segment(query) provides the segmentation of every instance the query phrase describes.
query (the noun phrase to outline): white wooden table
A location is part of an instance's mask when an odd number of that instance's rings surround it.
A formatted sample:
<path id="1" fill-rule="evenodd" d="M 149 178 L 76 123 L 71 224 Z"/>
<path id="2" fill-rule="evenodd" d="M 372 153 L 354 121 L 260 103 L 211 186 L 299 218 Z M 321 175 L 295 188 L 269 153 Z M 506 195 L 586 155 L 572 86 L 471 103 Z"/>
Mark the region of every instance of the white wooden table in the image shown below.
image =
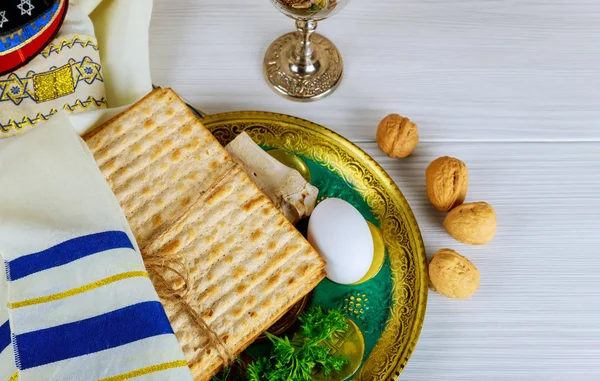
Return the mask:
<path id="1" fill-rule="evenodd" d="M 263 53 L 274 38 L 292 29 L 292 22 L 277 12 L 267 0 L 155 0 L 150 40 L 152 74 L 156 83 L 172 87 L 191 103 L 211 113 L 236 110 L 266 110 L 299 116 L 326 126 L 355 141 L 382 164 L 399 185 L 418 219 L 429 256 L 442 247 L 454 248 L 471 259 L 481 271 L 481 289 L 468 301 L 449 300 L 430 291 L 426 319 L 419 343 L 401 378 L 405 380 L 545 380 L 600 381 L 600 2 L 593 0 L 355 0 L 339 15 L 320 24 L 319 31 L 335 41 L 345 59 L 345 79 L 335 94 L 317 103 L 297 104 L 279 97 L 264 83 L 261 66 Z M 450 238 L 441 227 L 443 216 L 429 204 L 424 189 L 424 170 L 430 161 L 443 154 L 460 158 L 468 164 L 470 181 L 468 201 L 487 200 L 497 209 L 499 232 L 491 244 L 480 248 L 463 245 Z M 378 120 L 393 111 L 410 117 L 419 125 L 421 142 L 414 154 L 406 160 L 389 160 L 373 143 Z"/>

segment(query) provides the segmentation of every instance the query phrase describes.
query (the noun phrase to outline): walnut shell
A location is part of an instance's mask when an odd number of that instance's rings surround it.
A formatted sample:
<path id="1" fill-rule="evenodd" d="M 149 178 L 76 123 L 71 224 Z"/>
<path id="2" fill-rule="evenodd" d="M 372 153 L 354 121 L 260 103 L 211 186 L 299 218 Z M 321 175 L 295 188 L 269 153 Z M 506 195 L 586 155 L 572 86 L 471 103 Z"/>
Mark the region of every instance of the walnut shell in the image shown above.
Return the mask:
<path id="1" fill-rule="evenodd" d="M 432 162 L 426 170 L 426 187 L 428 196 L 431 203 L 440 211 L 449 211 L 455 207 L 463 203 L 466 197 L 468 186 L 468 173 L 466 165 L 461 160 L 454 158 L 445 156 L 437 159 Z"/>
<path id="2" fill-rule="evenodd" d="M 461 205 L 453 209 L 445 218 L 443 225 L 446 230 L 452 237 L 461 242 L 473 245 L 481 245 L 489 243 L 493 238 L 497 229 L 497 222 L 495 212 L 492 206 L 485 202 L 475 202 Z"/>
<path id="3" fill-rule="evenodd" d="M 435 253 L 429 265 L 428 270 L 432 288 L 437 292 L 447 297 L 463 299 L 471 296 L 478 290 L 480 283 L 480 272 L 470 260 L 451 249 L 441 249 Z"/>
<path id="4" fill-rule="evenodd" d="M 417 125 L 413 123 L 410 119 L 396 114 L 390 114 L 383 119 L 379 124 L 376 136 L 377 142 L 381 150 L 390 157 L 395 158 L 402 158 L 406 157 L 412 153 L 419 141 Z"/>

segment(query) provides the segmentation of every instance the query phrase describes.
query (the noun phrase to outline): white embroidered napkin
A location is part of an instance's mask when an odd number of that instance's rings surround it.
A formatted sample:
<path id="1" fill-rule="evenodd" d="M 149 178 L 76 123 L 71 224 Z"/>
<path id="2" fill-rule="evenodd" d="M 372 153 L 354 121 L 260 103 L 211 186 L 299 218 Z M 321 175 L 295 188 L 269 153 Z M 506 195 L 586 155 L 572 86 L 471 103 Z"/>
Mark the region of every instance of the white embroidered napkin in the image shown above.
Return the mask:
<path id="1" fill-rule="evenodd" d="M 149 61 L 148 32 L 152 10 L 152 0 L 70 0 L 65 21 L 59 33 L 40 54 L 25 66 L 0 78 L 0 139 L 15 136 L 41 125 L 59 110 L 65 110 L 72 115 L 74 127 L 81 135 L 122 111 L 124 106 L 131 105 L 152 90 Z"/>
<path id="2" fill-rule="evenodd" d="M 59 32 L 37 56 L 26 65 L 10 73 L 0 77 L 0 139 L 7 138 L 23 133 L 40 125 L 61 110 L 74 114 L 107 107 L 105 88 L 97 42 L 94 32 L 94 26 L 88 15 L 80 5 L 80 0 L 73 0 L 68 3 L 62 2 L 55 5 L 60 8 L 67 7 L 66 17 Z"/>
<path id="3" fill-rule="evenodd" d="M 192 379 L 182 352 L 146 271 L 136 243 L 121 209 L 85 144 L 73 131 L 68 118 L 61 113 L 30 133 L 0 142 L 0 252 L 6 265 L 8 313 L 13 348 L 20 381 L 97 381 L 138 380 L 183 381 Z"/>

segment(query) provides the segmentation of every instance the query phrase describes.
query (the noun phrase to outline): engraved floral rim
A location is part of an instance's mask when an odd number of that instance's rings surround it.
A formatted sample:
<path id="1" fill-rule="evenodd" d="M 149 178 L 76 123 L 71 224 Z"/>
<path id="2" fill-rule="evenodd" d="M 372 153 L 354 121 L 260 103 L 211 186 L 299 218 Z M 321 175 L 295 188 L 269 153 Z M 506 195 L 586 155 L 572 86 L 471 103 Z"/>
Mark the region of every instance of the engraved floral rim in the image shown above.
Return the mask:
<path id="1" fill-rule="evenodd" d="M 408 256 L 412 257 L 416 270 L 414 282 L 415 290 L 414 300 L 411 307 L 411 317 L 409 325 L 404 326 L 402 321 L 395 322 L 396 317 L 399 321 L 402 317 L 391 315 L 380 341 L 376 347 L 380 347 L 377 360 L 381 360 L 384 364 L 379 364 L 383 369 L 379 372 L 367 374 L 361 370 L 358 375 L 358 379 L 385 380 L 394 380 L 399 376 L 413 352 L 420 334 L 423 325 L 426 308 L 428 288 L 427 264 L 423 241 L 416 220 L 408 203 L 393 180 L 378 163 L 359 147 L 335 132 L 327 128 L 304 119 L 282 114 L 257 111 L 241 111 L 217 114 L 206 116 L 203 120 L 209 129 L 214 125 L 221 123 L 244 123 L 254 121 L 267 121 L 292 125 L 300 130 L 304 129 L 311 134 L 324 137 L 341 150 L 355 159 L 363 166 L 378 177 L 386 197 L 399 209 L 395 212 L 401 216 L 394 216 L 401 220 L 406 226 L 409 237 L 414 246 L 409 254 L 406 249 L 386 240 L 386 245 L 391 244 L 394 248 L 394 254 L 399 253 L 403 250 Z M 402 283 L 396 278 L 392 310 L 402 298 L 400 287 Z M 398 329 L 410 331 L 405 338 L 400 338 L 401 332 L 387 332 L 393 326 Z M 386 349 L 397 346 L 401 345 L 398 353 L 386 353 Z M 386 215 L 388 211 L 384 210 L 382 214 Z M 390 254 L 393 250 L 389 248 Z M 392 342 L 390 338 L 397 341 Z M 397 267 L 395 271 L 400 271 Z"/>

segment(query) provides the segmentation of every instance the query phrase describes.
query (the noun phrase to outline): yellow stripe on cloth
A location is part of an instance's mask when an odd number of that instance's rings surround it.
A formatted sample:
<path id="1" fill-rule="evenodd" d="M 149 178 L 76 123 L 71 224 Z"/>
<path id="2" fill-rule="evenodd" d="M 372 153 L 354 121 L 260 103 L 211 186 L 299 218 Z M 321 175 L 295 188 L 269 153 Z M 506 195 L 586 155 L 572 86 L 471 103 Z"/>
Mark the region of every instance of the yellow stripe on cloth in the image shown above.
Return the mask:
<path id="1" fill-rule="evenodd" d="M 187 367 L 188 365 L 185 360 L 179 360 L 177 361 L 168 362 L 144 368 L 139 369 L 134 371 L 111 377 L 104 378 L 97 381 L 122 381 L 127 380 L 144 375 L 170 369 L 181 367 Z"/>
<path id="2" fill-rule="evenodd" d="M 95 289 L 102 287 L 109 284 L 117 282 L 121 280 L 137 277 L 149 277 L 146 271 L 131 271 L 111 276 L 95 282 L 90 283 L 86 285 L 55 294 L 21 301 L 8 304 L 9 308 L 14 309 L 33 305 L 40 304 L 63 299 Z"/>
<path id="3" fill-rule="evenodd" d="M 7 381 L 17 381 L 19 376 L 19 375 L 18 371 L 14 373 Z"/>

